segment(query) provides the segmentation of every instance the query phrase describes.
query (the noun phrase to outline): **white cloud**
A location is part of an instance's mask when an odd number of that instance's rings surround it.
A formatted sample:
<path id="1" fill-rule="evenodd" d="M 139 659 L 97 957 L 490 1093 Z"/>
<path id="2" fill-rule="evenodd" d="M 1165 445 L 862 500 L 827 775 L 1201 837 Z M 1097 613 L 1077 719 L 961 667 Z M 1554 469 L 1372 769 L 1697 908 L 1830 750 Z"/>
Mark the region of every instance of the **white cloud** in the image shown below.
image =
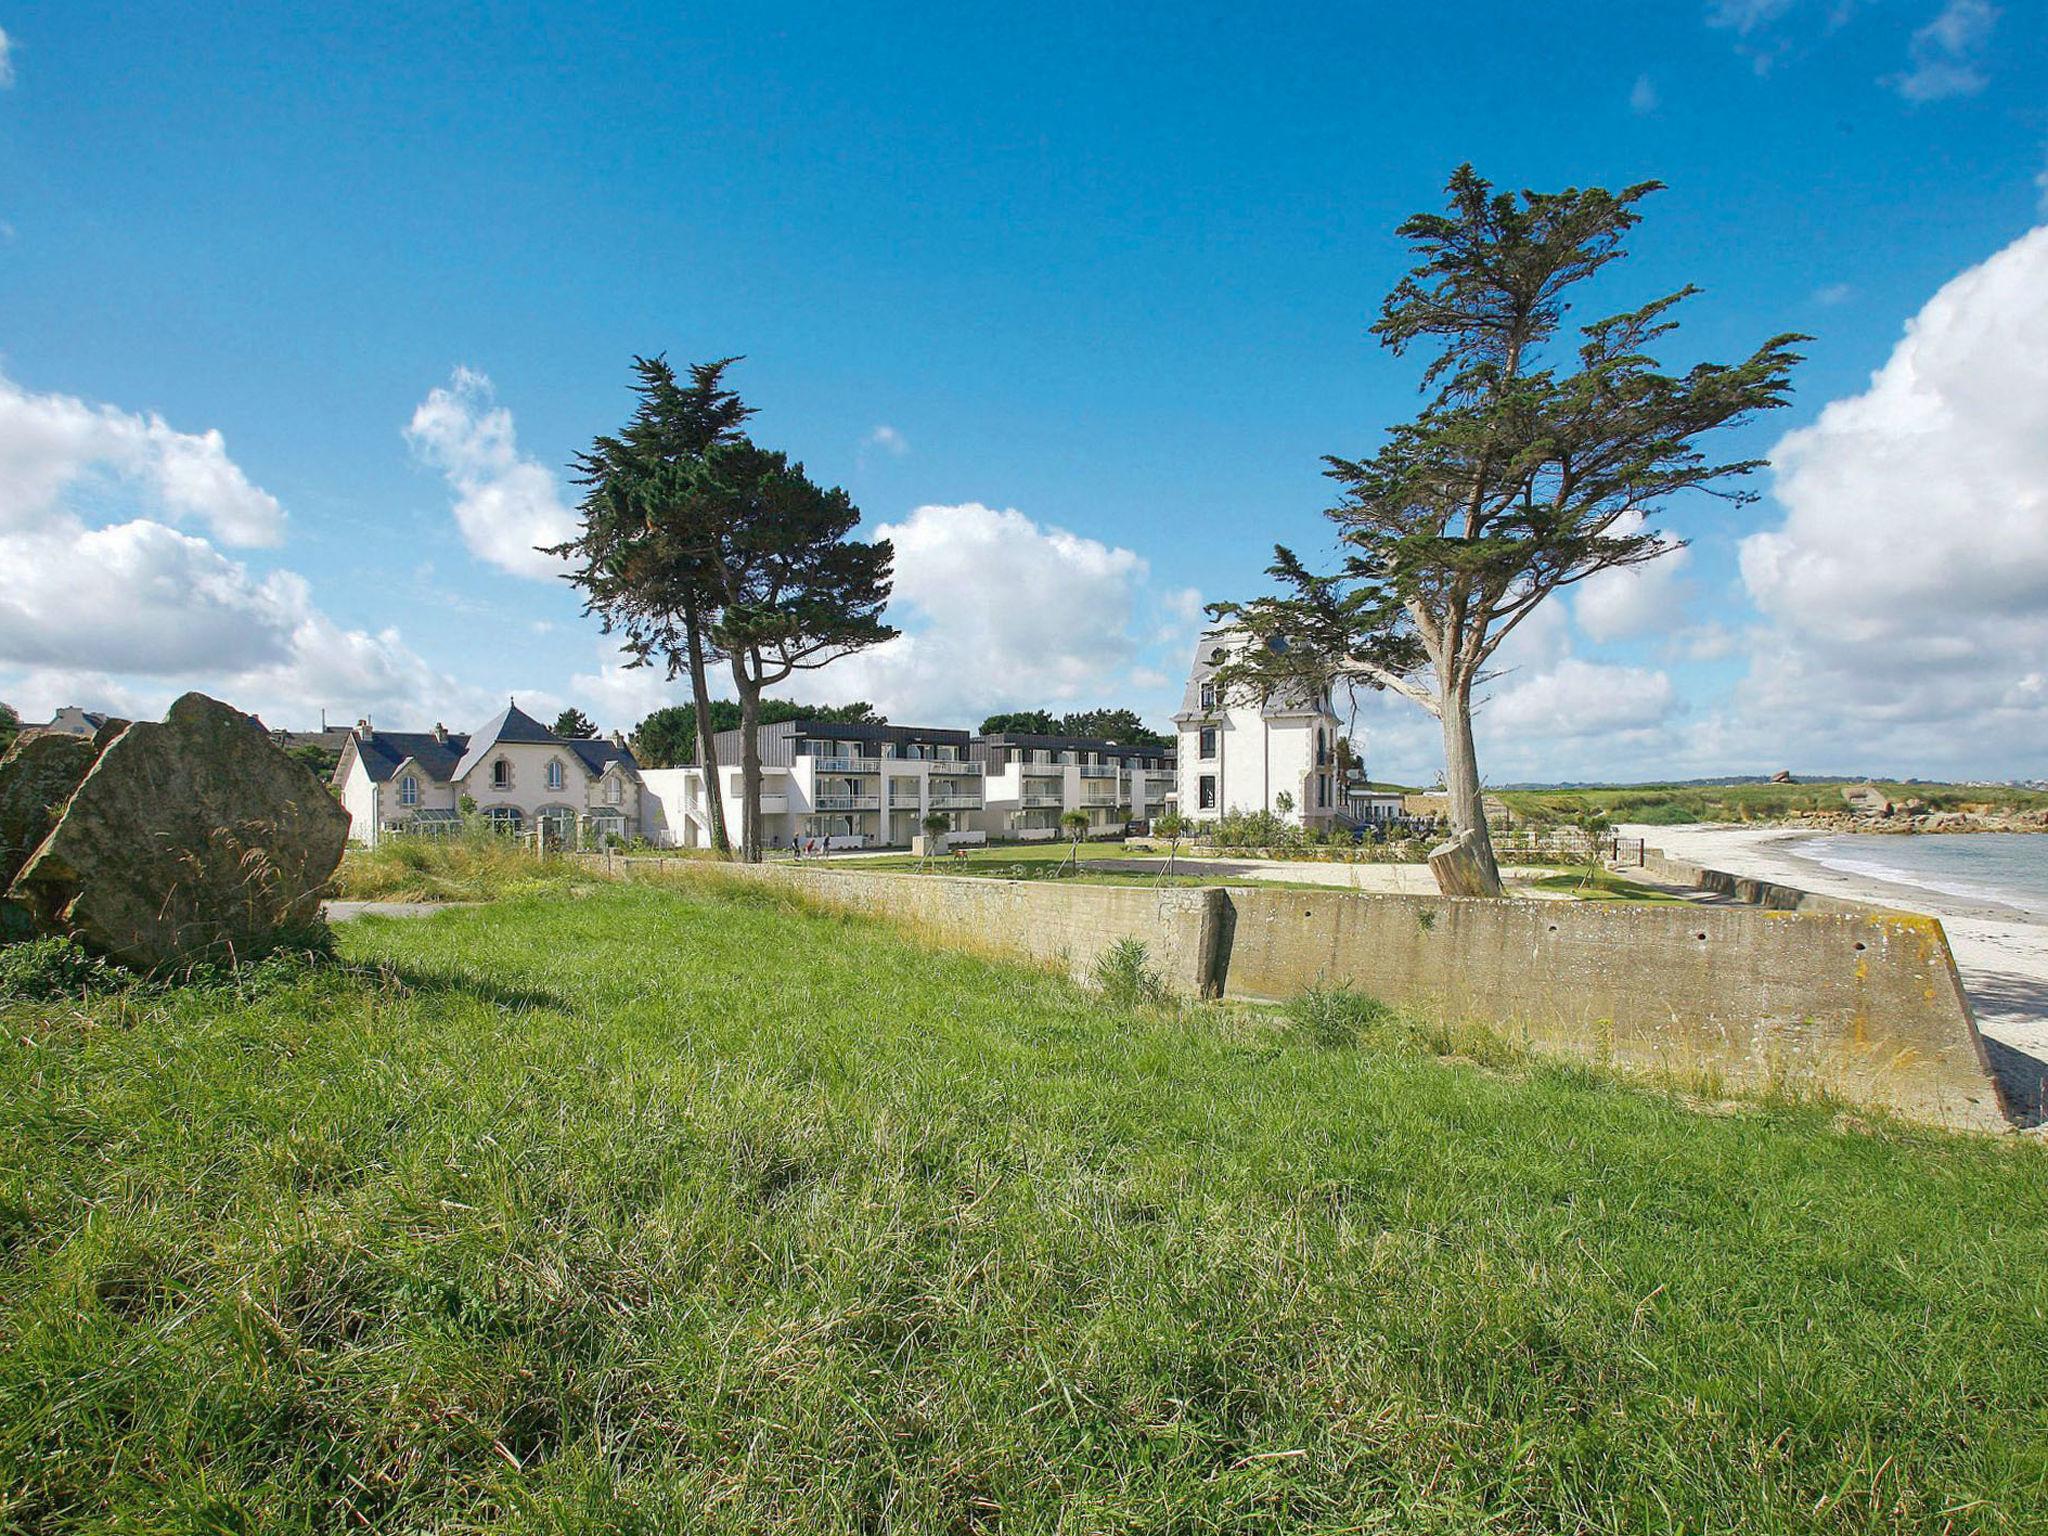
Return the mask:
<path id="1" fill-rule="evenodd" d="M 1596 643 L 1608 643 L 1672 629 L 1680 622 L 1686 595 L 1683 574 L 1691 556 L 1687 548 L 1674 544 L 1669 552 L 1641 565 L 1608 569 L 1585 579 L 1573 588 L 1573 615 L 1582 631 Z M 1614 528 L 1617 535 L 1630 536 L 1644 525 L 1641 514 L 1629 514 Z"/>
<path id="2" fill-rule="evenodd" d="M 1498 747 L 1534 739 L 1602 737 L 1604 746 L 1625 733 L 1652 731 L 1667 720 L 1677 702 L 1670 678 L 1662 670 L 1593 662 L 1567 655 L 1552 668 L 1522 680 L 1490 702 L 1481 715 L 1485 736 Z"/>
<path id="3" fill-rule="evenodd" d="M 261 574 L 161 518 L 199 517 L 223 537 L 247 544 L 281 527 L 283 511 L 227 458 L 219 433 L 177 434 L 162 422 L 60 395 L 32 394 L 0 378 L 0 695 L 34 718 L 68 702 L 152 714 L 188 688 L 202 688 L 281 724 L 315 718 L 322 704 L 343 710 L 461 693 L 426 669 L 395 632 L 348 630 L 317 609 L 304 579 L 285 569 Z"/>
<path id="4" fill-rule="evenodd" d="M 1847 302 L 1854 296 L 1854 287 L 1844 281 L 1824 285 L 1815 290 L 1812 296 L 1812 301 L 1824 307 L 1835 307 Z"/>
<path id="5" fill-rule="evenodd" d="M 895 544 L 895 580 L 891 619 L 906 631 L 897 640 L 811 675 L 820 696 L 867 699 L 894 719 L 917 723 L 976 722 L 990 710 L 1123 700 L 1139 644 L 1133 633 L 1137 592 L 1147 573 L 1147 563 L 1134 552 L 1039 524 L 1017 511 L 972 504 L 919 507 L 901 522 L 876 529 Z"/>
<path id="6" fill-rule="evenodd" d="M 4 29 L 0 29 L 0 89 L 11 87 L 15 83 L 16 74 L 13 62 L 13 42 Z"/>
<path id="7" fill-rule="evenodd" d="M 864 445 L 879 448 L 895 457 L 903 457 L 909 453 L 910 447 L 902 433 L 889 424 L 879 424 L 864 438 Z"/>
<path id="8" fill-rule="evenodd" d="M 448 386 L 434 388 L 416 409 L 405 431 L 407 440 L 422 459 L 442 472 L 455 496 L 453 511 L 466 545 L 481 559 L 513 575 L 544 579 L 561 574 L 564 561 L 538 552 L 538 546 L 562 543 L 575 535 L 578 521 L 562 500 L 554 474 L 538 462 L 519 453 L 511 410 L 496 404 L 490 378 L 466 367 L 457 367 Z"/>
<path id="9" fill-rule="evenodd" d="M 1647 74 L 1640 74 L 1636 79 L 1630 91 L 1629 102 L 1631 111 L 1639 116 L 1654 113 L 1660 104 L 1660 96 L 1654 83 Z"/>
<path id="10" fill-rule="evenodd" d="M 227 454 L 224 439 L 218 429 L 195 434 L 174 430 L 157 414 L 140 415 L 58 394 L 33 394 L 0 375 L 0 528 L 32 526 L 49 515 L 63 497 L 86 497 L 103 504 L 143 500 L 178 523 L 196 519 L 226 544 L 246 546 L 275 545 L 283 538 L 284 514 L 276 499 L 253 484 Z"/>
<path id="11" fill-rule="evenodd" d="M 1740 711 L 1764 726 L 1783 724 L 1857 759 L 2013 771 L 2048 749 L 2048 711 L 2028 680 L 2048 671 L 2048 227 L 2041 227 L 1951 281 L 1928 301 L 1864 393 L 1831 403 L 1814 424 L 1786 435 L 1771 452 L 1784 523 L 1743 540 L 1740 567 L 1751 598 L 1771 623 L 1755 640 L 1751 690 Z"/>
<path id="12" fill-rule="evenodd" d="M 1948 0 L 1932 19 L 1913 33 L 1909 46 L 1910 70 L 1886 81 L 1904 98 L 1917 103 L 1976 93 L 1987 83 L 1978 63 L 2001 13 L 1987 0 Z"/>

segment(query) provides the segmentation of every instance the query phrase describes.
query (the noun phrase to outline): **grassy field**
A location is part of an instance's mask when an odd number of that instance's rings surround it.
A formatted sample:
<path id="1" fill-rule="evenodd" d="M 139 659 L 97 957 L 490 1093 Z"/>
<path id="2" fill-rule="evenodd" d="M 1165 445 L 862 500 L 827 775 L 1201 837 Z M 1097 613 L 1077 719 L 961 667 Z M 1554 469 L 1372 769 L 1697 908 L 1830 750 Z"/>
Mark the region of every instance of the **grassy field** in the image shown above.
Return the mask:
<path id="1" fill-rule="evenodd" d="M 1673 825 L 1707 822 L 1776 821 L 1804 811 L 1845 812 L 1842 782 L 1719 786 L 1670 786 L 1646 785 L 1565 790 L 1501 791 L 1499 797 L 1519 820 L 1543 824 L 1566 824 L 1588 814 L 1603 815 L 1615 822 Z M 1896 802 L 1918 799 L 1935 811 L 1987 807 L 2002 813 L 2048 808 L 2048 791 L 1982 786 L 1937 785 L 1879 781 L 1877 787 Z"/>
<path id="2" fill-rule="evenodd" d="M 2048 1165 L 2039 1146 L 1847 1124 L 1814 1107 L 1706 1113 L 1572 1069 L 1439 1060 L 1436 1037 L 1351 997 L 1313 998 L 1294 1013 L 1115 1005 L 1038 971 L 920 949 L 870 921 L 812 915 L 779 893 L 706 881 L 591 889 L 339 930 L 345 966 L 274 961 L 225 986 L 0 1003 L 0 1529 L 9 1532 L 609 1531 L 614 1532 L 2031 1532 L 2048 1521 Z"/>

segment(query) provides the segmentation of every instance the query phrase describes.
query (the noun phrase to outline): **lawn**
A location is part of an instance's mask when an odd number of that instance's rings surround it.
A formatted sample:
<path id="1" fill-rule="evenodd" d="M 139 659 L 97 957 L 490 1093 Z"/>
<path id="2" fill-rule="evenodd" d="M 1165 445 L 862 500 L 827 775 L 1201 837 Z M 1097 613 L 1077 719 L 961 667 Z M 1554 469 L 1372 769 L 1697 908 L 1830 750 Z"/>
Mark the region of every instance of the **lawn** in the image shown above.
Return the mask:
<path id="1" fill-rule="evenodd" d="M 1787 783 L 1756 783 L 1722 786 L 1678 785 L 1599 786 L 1568 790 L 1502 791 L 1499 796 L 1520 823 L 1543 825 L 1568 824 L 1587 815 L 1601 815 L 1614 822 L 1677 825 L 1708 822 L 1774 822 L 1802 812 L 1844 812 L 1849 808 L 1841 796 L 1846 781 Z M 1918 799 L 1934 810 L 1955 810 L 1973 806 L 2011 813 L 2048 808 L 2048 792 L 2007 786 L 1927 784 L 1880 781 L 1877 787 L 1894 802 Z"/>
<path id="2" fill-rule="evenodd" d="M 1285 1014 L 1218 1007 L 1118 1007 L 1040 971 L 920 948 L 873 921 L 809 914 L 787 894 L 704 878 L 540 896 L 338 931 L 345 966 L 272 962 L 230 985 L 0 1004 L 0 1531 L 1741 1532 L 2040 1531 L 2048 1511 L 2048 1169 L 2040 1146 L 1853 1124 L 1812 1107 L 1707 1113 L 1573 1069 L 1438 1060 L 1429 1033 L 1340 997 Z"/>

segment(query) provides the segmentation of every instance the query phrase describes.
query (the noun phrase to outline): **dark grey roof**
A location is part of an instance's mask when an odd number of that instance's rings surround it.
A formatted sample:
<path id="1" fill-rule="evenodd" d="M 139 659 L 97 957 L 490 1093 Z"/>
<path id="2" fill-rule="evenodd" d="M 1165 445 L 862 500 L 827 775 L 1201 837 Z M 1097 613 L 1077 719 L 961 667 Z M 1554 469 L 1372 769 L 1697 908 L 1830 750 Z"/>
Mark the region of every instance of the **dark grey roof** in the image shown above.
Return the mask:
<path id="1" fill-rule="evenodd" d="M 928 728 L 894 725 L 857 724 L 814 719 L 787 722 L 792 734 L 804 737 L 822 737 L 827 739 L 900 743 L 926 742 L 967 746 L 972 736 L 964 729 Z"/>
<path id="2" fill-rule="evenodd" d="M 1171 743 L 1163 746 L 1111 742 L 1106 739 L 1048 734 L 1005 731 L 976 738 L 990 747 L 1013 747 L 1092 751 L 1126 757 L 1141 756 L 1174 757 L 1175 748 Z"/>
<path id="3" fill-rule="evenodd" d="M 628 770 L 637 770 L 637 763 L 630 750 L 603 739 L 573 739 L 564 741 L 564 745 L 580 759 L 593 776 L 600 776 L 613 762 L 622 762 Z"/>
<path id="4" fill-rule="evenodd" d="M 507 707 L 471 737 L 469 747 L 455 769 L 455 778 L 463 778 L 494 747 L 500 744 L 553 744 L 561 741 L 542 724 L 517 708 L 516 704 L 509 703 Z"/>
<path id="5" fill-rule="evenodd" d="M 358 753 L 372 782 L 388 782 L 407 758 L 415 759 L 423 772 L 436 782 L 451 782 L 470 738 L 464 735 L 451 733 L 443 740 L 430 733 L 416 733 L 374 731 L 355 735 Z"/>
<path id="6" fill-rule="evenodd" d="M 1201 685 L 1212 678 L 1219 665 L 1215 658 L 1219 652 L 1227 652 L 1235 643 L 1231 628 L 1226 626 L 1205 632 L 1197 642 L 1196 652 L 1180 710 L 1175 717 L 1177 723 L 1216 718 L 1222 714 L 1221 708 L 1203 709 L 1200 698 Z M 1320 702 L 1305 698 L 1299 693 L 1281 690 L 1265 701 L 1260 713 L 1267 718 L 1294 715 L 1323 713 L 1325 708 Z M 1268 637 L 1265 643 L 1270 650 L 1284 654 L 1288 648 L 1285 636 Z"/>

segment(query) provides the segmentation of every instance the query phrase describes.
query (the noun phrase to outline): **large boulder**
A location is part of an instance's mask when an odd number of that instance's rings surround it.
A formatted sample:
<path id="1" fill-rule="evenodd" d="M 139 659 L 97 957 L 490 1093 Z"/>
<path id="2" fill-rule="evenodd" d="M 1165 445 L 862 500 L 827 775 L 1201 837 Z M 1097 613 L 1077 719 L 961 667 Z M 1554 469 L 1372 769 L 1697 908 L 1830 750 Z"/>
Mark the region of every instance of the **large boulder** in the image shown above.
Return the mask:
<path id="1" fill-rule="evenodd" d="M 131 725 L 105 747 L 70 797 L 60 819 L 16 876 L 9 895 L 43 931 L 72 933 L 90 947 L 134 968 L 146 969 L 260 953 L 283 931 L 310 925 L 345 845 L 349 818 L 314 774 L 279 750 L 248 716 L 204 695 L 190 692 L 174 704 L 163 722 Z"/>
<path id="2" fill-rule="evenodd" d="M 0 890 L 4 890 L 55 826 L 69 800 L 98 757 L 100 748 L 92 738 L 51 733 L 41 733 L 18 740 L 0 760 Z"/>

